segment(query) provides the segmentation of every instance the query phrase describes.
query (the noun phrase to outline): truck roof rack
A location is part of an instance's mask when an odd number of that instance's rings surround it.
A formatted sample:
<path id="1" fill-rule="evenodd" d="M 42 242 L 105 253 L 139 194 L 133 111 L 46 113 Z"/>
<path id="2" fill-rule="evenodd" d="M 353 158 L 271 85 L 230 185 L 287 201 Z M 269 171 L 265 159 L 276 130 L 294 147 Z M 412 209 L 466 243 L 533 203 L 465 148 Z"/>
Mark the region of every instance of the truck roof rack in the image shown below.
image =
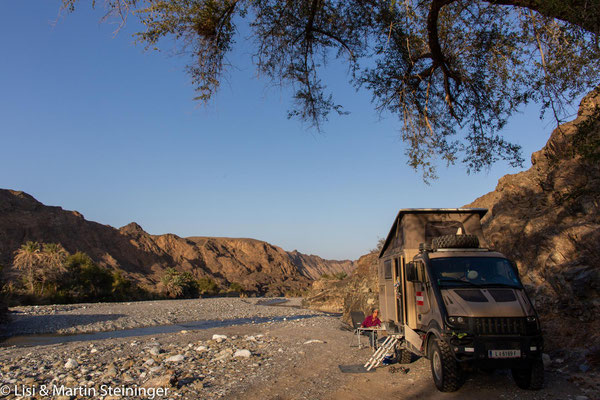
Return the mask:
<path id="1" fill-rule="evenodd" d="M 419 250 L 419 243 L 425 241 L 426 235 L 426 230 L 424 225 L 429 221 L 435 222 L 441 219 L 461 221 L 465 224 L 466 231 L 471 234 L 476 234 L 479 238 L 480 242 L 485 243 L 481 229 L 480 220 L 487 212 L 487 209 L 479 208 L 408 208 L 404 209 L 400 209 L 392 225 L 384 243 L 379 253 L 380 259 L 384 254 L 399 230 L 402 230 L 406 220 L 412 221 L 401 235 L 404 242 L 403 247 L 406 248 L 407 241 L 410 241 L 408 248 Z M 421 222 L 414 225 L 415 219 Z M 398 246 L 398 243 L 392 246 Z"/>
<path id="2" fill-rule="evenodd" d="M 439 249 L 428 250 L 426 251 L 437 252 L 486 252 L 491 251 L 487 248 L 437 248 Z"/>

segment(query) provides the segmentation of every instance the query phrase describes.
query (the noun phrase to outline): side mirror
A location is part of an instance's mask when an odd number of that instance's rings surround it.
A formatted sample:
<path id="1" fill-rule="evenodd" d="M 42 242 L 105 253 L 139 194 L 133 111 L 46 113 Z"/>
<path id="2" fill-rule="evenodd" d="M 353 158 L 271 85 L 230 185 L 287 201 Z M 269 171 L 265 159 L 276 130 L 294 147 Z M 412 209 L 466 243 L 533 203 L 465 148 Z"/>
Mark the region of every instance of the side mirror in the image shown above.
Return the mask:
<path id="1" fill-rule="evenodd" d="M 414 262 L 411 262 L 407 263 L 405 268 L 406 276 L 406 280 L 412 282 L 418 282 L 417 268 L 415 263 Z"/>

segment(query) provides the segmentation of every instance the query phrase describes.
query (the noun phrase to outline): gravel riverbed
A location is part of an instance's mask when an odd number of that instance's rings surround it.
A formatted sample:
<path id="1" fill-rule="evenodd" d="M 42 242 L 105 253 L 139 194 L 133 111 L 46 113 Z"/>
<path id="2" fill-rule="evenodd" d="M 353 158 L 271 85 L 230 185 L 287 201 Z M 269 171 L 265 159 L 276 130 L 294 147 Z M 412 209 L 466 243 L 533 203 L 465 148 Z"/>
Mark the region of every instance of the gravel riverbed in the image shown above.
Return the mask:
<path id="1" fill-rule="evenodd" d="M 242 390 L 246 385 L 272 381 L 277 374 L 277 365 L 302 362 L 307 348 L 326 344 L 323 338 L 290 338 L 270 334 L 273 327 L 285 327 L 295 331 L 321 332 L 340 324 L 338 318 L 322 313 L 299 308 L 300 299 L 256 299 L 217 298 L 190 300 L 18 307 L 11 309 L 13 320 L 3 331 L 3 335 L 44 334 L 56 333 L 73 334 L 171 324 L 178 324 L 200 320 L 218 322 L 220 327 L 197 330 L 182 330 L 165 334 L 87 341 L 79 341 L 37 346 L 9 346 L 0 350 L 0 396 L 8 399 L 25 397 L 66 399 L 83 398 L 121 399 L 154 398 L 210 399 L 227 397 L 230 392 Z M 286 306 L 268 305 L 278 301 L 285 301 Z"/>
<path id="2" fill-rule="evenodd" d="M 316 311 L 300 309 L 301 298 L 271 298 L 267 299 L 255 298 L 208 298 L 204 299 L 150 301 L 119 303 L 95 303 L 70 305 L 24 306 L 11 308 L 11 323 L 0 329 L 0 337 L 39 333 L 54 333 L 65 334 L 110 331 L 162 325 L 176 324 L 194 321 L 223 321 L 239 319 L 252 319 L 263 322 L 268 319 L 314 315 Z M 267 305 L 285 301 L 285 307 Z M 259 307 L 260 304 L 267 304 Z"/>
<path id="3" fill-rule="evenodd" d="M 283 400 L 310 399 L 419 398 L 468 399 L 494 398 L 511 399 L 563 399 L 580 400 L 600 398 L 595 385 L 576 386 L 572 376 L 552 367 L 548 369 L 545 389 L 534 392 L 517 389 L 507 370 L 490 374 L 475 371 L 457 393 L 441 394 L 433 387 L 428 359 L 415 359 L 403 369 L 382 366 L 366 374 L 361 368 L 372 352 L 366 347 L 350 347 L 355 339 L 352 332 L 345 330 L 338 316 L 297 308 L 301 300 L 292 298 L 285 306 L 263 305 L 267 299 L 217 298 L 208 299 L 29 307 L 12 308 L 14 319 L 4 330 L 5 335 L 73 333 L 79 341 L 31 346 L 11 346 L 0 348 L 0 398 L 13 399 L 29 398 L 42 399 L 200 399 Z M 157 324 L 181 324 L 177 331 L 130 337 L 118 337 L 89 341 L 84 333 L 114 329 L 133 329 Z M 221 322 L 218 326 L 203 325 L 203 329 L 185 329 L 187 323 L 200 320 Z"/>

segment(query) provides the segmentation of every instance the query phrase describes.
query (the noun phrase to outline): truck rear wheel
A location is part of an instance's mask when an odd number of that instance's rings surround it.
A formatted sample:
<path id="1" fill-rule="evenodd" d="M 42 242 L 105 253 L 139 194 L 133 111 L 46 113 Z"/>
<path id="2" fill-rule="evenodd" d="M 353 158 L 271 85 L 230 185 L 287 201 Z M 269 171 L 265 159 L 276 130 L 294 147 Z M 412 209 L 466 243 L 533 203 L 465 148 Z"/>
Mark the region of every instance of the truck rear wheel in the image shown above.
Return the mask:
<path id="1" fill-rule="evenodd" d="M 457 390 L 462 386 L 463 380 L 463 376 L 462 371 L 455 358 L 449 345 L 445 342 L 438 339 L 433 339 L 429 352 L 429 357 L 431 365 L 432 375 L 437 389 L 443 392 L 452 392 Z"/>
<path id="2" fill-rule="evenodd" d="M 543 387 L 544 379 L 544 368 L 542 360 L 538 359 L 533 362 L 529 368 L 522 369 L 514 368 L 512 370 L 512 375 L 515 382 L 519 388 L 530 390 L 538 390 Z"/>
<path id="3" fill-rule="evenodd" d="M 412 353 L 409 351 L 405 349 L 402 349 L 398 350 L 398 363 L 402 364 L 406 364 L 411 363 L 412 359 Z"/>

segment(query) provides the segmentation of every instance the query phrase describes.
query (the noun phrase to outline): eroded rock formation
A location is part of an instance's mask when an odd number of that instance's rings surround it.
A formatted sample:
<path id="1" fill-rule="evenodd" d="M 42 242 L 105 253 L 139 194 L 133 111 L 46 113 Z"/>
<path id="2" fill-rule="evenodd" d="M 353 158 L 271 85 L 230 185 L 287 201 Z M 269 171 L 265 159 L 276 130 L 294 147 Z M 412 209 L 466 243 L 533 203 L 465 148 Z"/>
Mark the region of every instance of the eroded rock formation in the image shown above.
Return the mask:
<path id="1" fill-rule="evenodd" d="M 540 314 L 548 350 L 575 349 L 592 364 L 600 365 L 600 323 L 597 317 L 600 308 L 600 90 L 596 90 L 583 99 L 576 119 L 555 129 L 544 148 L 532 155 L 532 166 L 528 171 L 501 177 L 495 190 L 479 198 L 464 207 L 487 208 L 489 212 L 482 221 L 484 233 L 490 246 L 516 261 L 523 281 Z M 361 258 L 351 278 L 335 283 L 316 281 L 306 302 L 310 307 L 331 311 L 344 311 L 346 321 L 350 310 L 366 310 L 377 302 L 376 254 L 372 253 Z"/>
<path id="2" fill-rule="evenodd" d="M 306 255 L 295 250 L 287 253 L 303 275 L 311 279 L 318 279 L 324 275 L 349 274 L 355 269 L 356 265 L 354 261 L 346 260 L 327 260 L 315 255 Z"/>
<path id="3" fill-rule="evenodd" d="M 350 311 L 362 311 L 367 315 L 371 308 L 378 306 L 377 258 L 377 253 L 370 253 L 359 258 L 356 264 L 356 268 L 348 278 L 338 281 L 329 279 L 319 280 L 315 281 L 304 301 L 305 306 L 313 309 L 330 312 L 338 312 L 343 313 L 343 320 L 350 323 Z"/>
<path id="4" fill-rule="evenodd" d="M 183 238 L 173 234 L 150 235 L 134 222 L 119 229 L 87 220 L 77 211 L 66 211 L 59 207 L 46 206 L 24 192 L 0 189 L 0 265 L 11 266 L 14 251 L 23 243 L 29 240 L 43 242 L 61 243 L 70 252 L 84 251 L 100 265 L 124 271 L 125 275 L 151 290 L 155 289 L 165 269 L 171 267 L 181 271 L 188 271 L 198 278 L 207 277 L 213 279 L 222 287 L 226 288 L 232 283 L 238 283 L 245 291 L 258 294 L 277 295 L 287 293 L 298 293 L 308 287 L 310 281 L 324 273 L 332 274 L 342 271 L 349 272 L 353 267 L 353 262 L 324 260 L 317 256 L 307 256 L 296 251 L 288 253 L 279 247 L 260 240 L 205 237 L 195 237 Z"/>
<path id="5" fill-rule="evenodd" d="M 550 345 L 583 345 L 600 342 L 597 317 L 600 306 L 600 90 L 596 90 L 583 99 L 576 119 L 555 129 L 544 148 L 532 155 L 532 167 L 527 171 L 502 177 L 495 190 L 477 199 L 465 207 L 481 207 L 489 210 L 482 222 L 485 235 L 490 245 L 516 261 L 523 281 L 534 300 L 548 332 L 547 339 Z"/>

